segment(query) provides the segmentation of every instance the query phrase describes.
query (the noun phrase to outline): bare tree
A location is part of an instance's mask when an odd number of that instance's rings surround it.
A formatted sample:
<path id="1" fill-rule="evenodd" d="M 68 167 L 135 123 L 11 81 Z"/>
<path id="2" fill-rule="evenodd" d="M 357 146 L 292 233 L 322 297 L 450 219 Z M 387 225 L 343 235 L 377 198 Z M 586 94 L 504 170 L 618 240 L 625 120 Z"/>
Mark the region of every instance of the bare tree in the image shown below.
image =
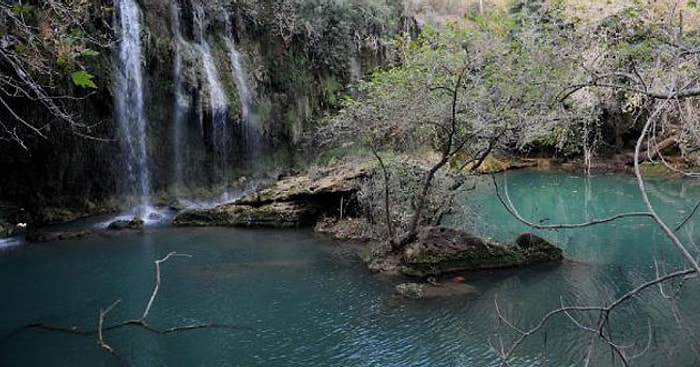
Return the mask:
<path id="1" fill-rule="evenodd" d="M 565 73 L 568 68 L 544 48 L 534 32 L 522 32 L 518 47 L 513 47 L 512 41 L 487 28 L 476 32 L 453 26 L 439 32 L 426 30 L 417 41 L 411 41 L 407 35 L 397 40 L 395 45 L 402 56 L 401 63 L 390 70 L 376 73 L 372 79 L 359 85 L 355 93 L 357 98 L 346 101 L 344 109 L 318 129 L 316 139 L 323 146 L 341 143 L 370 149 L 382 172 L 383 195 L 368 195 L 383 198 L 382 225 L 388 228 L 386 239 L 396 253 L 414 240 L 422 226 L 436 223 L 449 208 L 454 195 L 465 181 L 464 177 L 476 171 L 490 153 L 515 151 L 551 133 L 561 122 L 588 116 L 575 110 L 562 110 L 552 104 L 555 79 L 549 73 Z M 390 184 L 400 178 L 389 174 L 387 166 L 404 162 L 381 157 L 387 152 L 394 154 L 424 152 L 425 159 L 419 185 L 411 186 Z M 452 177 L 451 189 L 435 191 L 437 177 Z M 393 200 L 392 186 L 409 194 L 407 200 Z"/>
<path id="2" fill-rule="evenodd" d="M 98 49 L 109 49 L 112 35 L 96 31 L 94 26 L 88 29 L 87 18 L 109 29 L 109 25 L 98 17 L 107 16 L 97 3 L 91 4 L 87 2 L 79 4 L 62 0 L 48 0 L 34 6 L 31 2 L 0 2 L 0 109 L 3 113 L 0 119 L 0 140 L 12 141 L 27 149 L 25 138 L 32 136 L 46 138 L 53 119 L 59 122 L 67 129 L 78 135 L 93 138 L 92 126 L 73 111 L 71 102 L 87 98 L 93 93 L 88 91 L 97 87 L 93 80 L 94 76 L 86 70 L 90 58 L 100 55 Z M 26 115 L 27 106 L 44 108 L 51 118 L 39 120 Z M 74 86 L 85 88 L 83 92 L 65 86 L 72 80 Z"/>
<path id="3" fill-rule="evenodd" d="M 499 320 L 516 335 L 508 346 L 501 341 L 494 349 L 504 366 L 511 365 L 514 355 L 525 340 L 543 331 L 555 318 L 564 318 L 577 330 L 590 335 L 584 362 L 585 367 L 591 364 L 596 339 L 611 349 L 614 360 L 626 366 L 643 357 L 648 350 L 652 335 L 651 325 L 648 326 L 648 343 L 641 347 L 634 344 L 626 345 L 613 339 L 614 329 L 610 322 L 612 314 L 623 305 L 634 299 L 648 297 L 649 292 L 656 290 L 668 301 L 669 309 L 691 349 L 700 357 L 697 342 L 675 302 L 683 285 L 700 275 L 697 247 L 682 241 L 676 233 L 698 212 L 694 208 L 674 229 L 668 219 L 661 216 L 649 199 L 649 192 L 641 168 L 641 163 L 657 158 L 674 171 L 686 177 L 698 178 L 697 172 L 678 169 L 668 164 L 662 152 L 666 145 L 676 145 L 685 156 L 698 148 L 698 125 L 689 112 L 694 110 L 700 101 L 699 73 L 696 67 L 688 67 L 689 63 L 697 66 L 700 41 L 696 36 L 685 37 L 682 33 L 682 25 L 669 19 L 659 23 L 632 18 L 628 21 L 641 22 L 638 26 L 656 33 L 646 34 L 645 40 L 654 45 L 655 58 L 650 62 L 621 57 L 626 49 L 612 48 L 594 57 L 580 57 L 580 66 L 587 80 L 564 89 L 559 100 L 588 98 L 594 92 L 606 97 L 608 92 L 624 94 L 627 103 L 644 121 L 637 138 L 632 158 L 637 185 L 646 211 L 619 213 L 612 216 L 580 223 L 541 224 L 523 217 L 511 201 L 506 188 L 500 188 L 494 177 L 498 199 L 515 219 L 535 229 L 581 228 L 631 217 L 651 219 L 666 237 L 666 241 L 684 260 L 684 269 L 667 272 L 654 260 L 656 276 L 631 288 L 618 297 L 603 305 L 568 305 L 561 301 L 561 307 L 547 312 L 533 327 L 525 328 L 511 323 L 496 302 L 496 310 Z M 603 46 L 594 45 L 595 52 L 602 52 Z M 591 47 L 580 47 L 586 53 L 591 53 Z M 659 136 L 671 136 L 658 142 Z"/>

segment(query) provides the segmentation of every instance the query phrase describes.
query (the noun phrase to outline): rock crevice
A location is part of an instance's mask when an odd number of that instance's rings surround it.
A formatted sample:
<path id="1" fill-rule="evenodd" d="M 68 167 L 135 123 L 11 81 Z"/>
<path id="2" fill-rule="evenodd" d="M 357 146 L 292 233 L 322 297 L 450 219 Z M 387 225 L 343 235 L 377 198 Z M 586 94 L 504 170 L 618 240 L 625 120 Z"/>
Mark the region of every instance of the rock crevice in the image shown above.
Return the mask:
<path id="1" fill-rule="evenodd" d="M 270 187 L 244 196 L 231 203 L 220 205 L 213 208 L 201 208 L 184 210 L 175 217 L 174 224 L 180 226 L 221 226 L 244 227 L 274 227 L 283 228 L 313 226 L 323 215 L 340 213 L 341 203 L 345 211 L 355 211 L 355 194 L 357 190 L 357 180 L 368 175 L 366 168 L 348 165 L 316 172 L 318 173 L 283 178 Z"/>

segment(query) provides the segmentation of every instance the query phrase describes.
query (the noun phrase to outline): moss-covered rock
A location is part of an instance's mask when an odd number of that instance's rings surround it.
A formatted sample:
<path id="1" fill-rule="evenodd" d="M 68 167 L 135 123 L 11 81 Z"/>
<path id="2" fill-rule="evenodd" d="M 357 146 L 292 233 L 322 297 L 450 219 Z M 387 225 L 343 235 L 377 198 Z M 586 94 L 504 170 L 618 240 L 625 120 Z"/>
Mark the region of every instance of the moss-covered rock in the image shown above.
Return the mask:
<path id="1" fill-rule="evenodd" d="M 271 187 L 243 196 L 235 202 L 239 204 L 259 205 L 271 202 L 285 202 L 303 200 L 309 200 L 314 201 L 314 197 L 322 197 L 327 195 L 336 196 L 344 194 L 351 194 L 357 189 L 356 180 L 366 175 L 368 171 L 368 164 L 348 164 L 330 168 L 319 169 L 315 172 L 304 175 L 286 177 L 278 181 Z"/>
<path id="2" fill-rule="evenodd" d="M 107 229 L 112 230 L 140 230 L 144 228 L 145 223 L 143 219 L 136 217 L 130 220 L 122 219 L 116 220 L 112 222 L 108 225 Z"/>
<path id="3" fill-rule="evenodd" d="M 241 197 L 233 203 L 210 208 L 191 209 L 180 212 L 174 219 L 174 224 L 180 226 L 203 226 L 290 227 L 313 226 L 322 215 L 331 213 L 338 214 L 342 202 L 345 210 L 354 206 L 351 202 L 357 187 L 356 180 L 366 174 L 366 167 L 362 165 L 346 165 L 329 169 L 321 169 L 311 174 L 292 176 L 281 179 L 272 186 Z"/>
<path id="4" fill-rule="evenodd" d="M 561 249 L 553 245 L 541 238 L 530 234 L 521 235 L 516 241 L 516 245 L 508 245 L 486 240 L 463 231 L 439 227 L 426 227 L 420 232 L 417 240 L 406 247 L 403 253 L 403 266 L 400 272 L 410 276 L 427 276 L 459 271 L 491 269 L 512 267 L 535 263 L 558 261 L 563 258 Z"/>
<path id="5" fill-rule="evenodd" d="M 174 224 L 178 226 L 217 226 L 240 227 L 262 227 L 291 228 L 307 225 L 314 216 L 315 211 L 312 206 L 293 202 L 274 202 L 265 205 L 255 206 L 240 204 L 233 204 L 221 205 L 214 208 L 196 209 L 185 210 L 177 215 L 174 220 Z"/>
<path id="6" fill-rule="evenodd" d="M 73 239 L 88 237 L 94 234 L 89 230 L 81 230 L 59 231 L 47 231 L 41 230 L 39 231 L 31 231 L 26 235 L 25 239 L 29 242 L 35 242 L 39 243 L 59 241 Z"/>
<path id="7" fill-rule="evenodd" d="M 521 251 L 526 259 L 527 263 L 540 263 L 558 261 L 563 260 L 563 254 L 561 249 L 540 237 L 530 233 L 524 233 L 516 238 L 515 243 Z"/>
<path id="8" fill-rule="evenodd" d="M 12 234 L 11 227 L 7 224 L 3 222 L 0 222 L 0 239 L 8 237 Z"/>

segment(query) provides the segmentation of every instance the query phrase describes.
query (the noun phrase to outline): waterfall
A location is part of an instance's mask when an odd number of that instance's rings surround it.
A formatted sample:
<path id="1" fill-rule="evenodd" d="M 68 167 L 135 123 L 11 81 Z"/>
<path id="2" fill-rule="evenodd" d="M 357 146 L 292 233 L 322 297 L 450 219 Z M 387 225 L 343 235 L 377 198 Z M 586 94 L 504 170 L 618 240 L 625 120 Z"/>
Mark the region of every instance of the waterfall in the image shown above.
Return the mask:
<path id="1" fill-rule="evenodd" d="M 205 33 L 207 22 L 203 7 L 199 4 L 193 4 L 194 10 L 195 36 L 198 43 L 197 47 L 200 53 L 203 65 L 203 69 L 204 75 L 207 81 L 209 94 L 209 105 L 212 115 L 211 124 L 211 143 L 216 153 L 223 155 L 222 159 L 226 160 L 226 152 L 229 148 L 230 136 L 227 121 L 227 101 L 222 87 L 217 69 L 212 56 L 210 47 Z"/>
<path id="2" fill-rule="evenodd" d="M 140 20 L 140 14 L 137 4 L 132 0 L 115 0 L 117 4 L 120 33 L 119 47 L 115 81 L 116 117 L 123 136 L 122 141 L 127 184 L 131 194 L 139 195 L 139 202 L 136 208 L 136 215 L 145 216 L 150 212 L 150 187 L 148 161 L 146 145 L 146 120 L 144 111 L 142 71 L 141 65 Z"/>
<path id="3" fill-rule="evenodd" d="M 349 60 L 350 70 L 351 81 L 355 82 L 356 81 L 360 80 L 362 77 L 362 67 L 360 62 L 356 56 L 351 56 Z"/>
<path id="4" fill-rule="evenodd" d="M 246 152 L 253 156 L 248 158 L 256 158 L 255 156 L 259 150 L 260 138 L 260 134 L 255 125 L 253 107 L 253 100 L 248 83 L 248 79 L 242 62 L 240 53 L 237 51 L 233 35 L 233 29 L 230 21 L 227 17 L 225 43 L 229 52 L 230 62 L 236 87 L 238 92 L 242 114 L 242 131 L 246 146 Z"/>
<path id="5" fill-rule="evenodd" d="M 175 43 L 175 57 L 173 67 L 175 101 L 173 107 L 173 133 L 172 138 L 173 148 L 174 182 L 177 191 L 183 183 L 183 133 L 185 128 L 184 124 L 186 109 L 183 90 L 183 70 L 182 49 L 184 42 L 181 32 L 180 15 L 180 9 L 177 1 L 171 2 L 172 31 Z"/>

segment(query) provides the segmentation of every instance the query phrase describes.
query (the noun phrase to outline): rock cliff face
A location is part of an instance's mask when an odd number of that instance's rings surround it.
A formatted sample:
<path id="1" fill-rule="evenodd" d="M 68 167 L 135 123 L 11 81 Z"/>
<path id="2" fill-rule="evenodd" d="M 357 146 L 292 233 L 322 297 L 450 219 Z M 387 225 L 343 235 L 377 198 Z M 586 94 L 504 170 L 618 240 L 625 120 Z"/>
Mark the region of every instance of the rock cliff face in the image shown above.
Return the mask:
<path id="1" fill-rule="evenodd" d="M 294 176 L 281 179 L 272 186 L 242 197 L 232 203 L 209 208 L 184 210 L 175 217 L 174 224 L 180 226 L 223 226 L 246 227 L 294 227 L 311 226 L 322 216 L 327 215 L 338 216 L 342 210 L 351 212 L 355 210 L 355 194 L 357 190 L 357 180 L 368 174 L 367 169 L 361 166 L 347 165 L 319 171 L 312 175 Z"/>
<path id="2" fill-rule="evenodd" d="M 312 127 L 312 119 L 323 111 L 333 109 L 349 82 L 384 62 L 389 57 L 378 39 L 393 34 L 400 26 L 400 5 L 393 1 L 339 2 L 320 0 L 212 0 L 152 0 L 138 2 L 141 25 L 142 60 L 149 177 L 152 191 L 164 198 L 205 186 L 224 186 L 242 175 L 248 176 L 275 166 L 294 164 L 302 135 Z M 71 216 L 103 210 L 114 210 L 125 204 L 124 193 L 129 191 L 130 182 L 125 182 L 121 143 L 125 133 L 117 128 L 114 118 L 114 82 L 116 71 L 116 42 L 109 48 L 90 45 L 100 53 L 86 67 L 95 76 L 96 90 L 86 98 L 70 102 L 69 110 L 76 112 L 98 140 L 78 136 L 54 123 L 48 114 L 29 100 L 16 100 L 16 108 L 29 122 L 56 127 L 44 130 L 48 138 L 26 138 L 27 150 L 12 144 L 0 144 L 0 201 L 9 200 L 31 213 L 34 220 L 46 221 L 67 219 Z M 117 1 L 99 0 L 94 7 L 102 12 L 94 20 L 93 32 L 119 32 Z M 224 104 L 212 103 L 211 68 L 216 69 Z M 51 206 L 72 209 L 64 217 L 54 218 L 40 212 Z M 68 88 L 58 94 L 76 95 L 83 91 L 75 88 Z M 229 139 L 217 141 L 222 134 L 222 125 Z M 210 59 L 202 56 L 205 42 Z"/>

